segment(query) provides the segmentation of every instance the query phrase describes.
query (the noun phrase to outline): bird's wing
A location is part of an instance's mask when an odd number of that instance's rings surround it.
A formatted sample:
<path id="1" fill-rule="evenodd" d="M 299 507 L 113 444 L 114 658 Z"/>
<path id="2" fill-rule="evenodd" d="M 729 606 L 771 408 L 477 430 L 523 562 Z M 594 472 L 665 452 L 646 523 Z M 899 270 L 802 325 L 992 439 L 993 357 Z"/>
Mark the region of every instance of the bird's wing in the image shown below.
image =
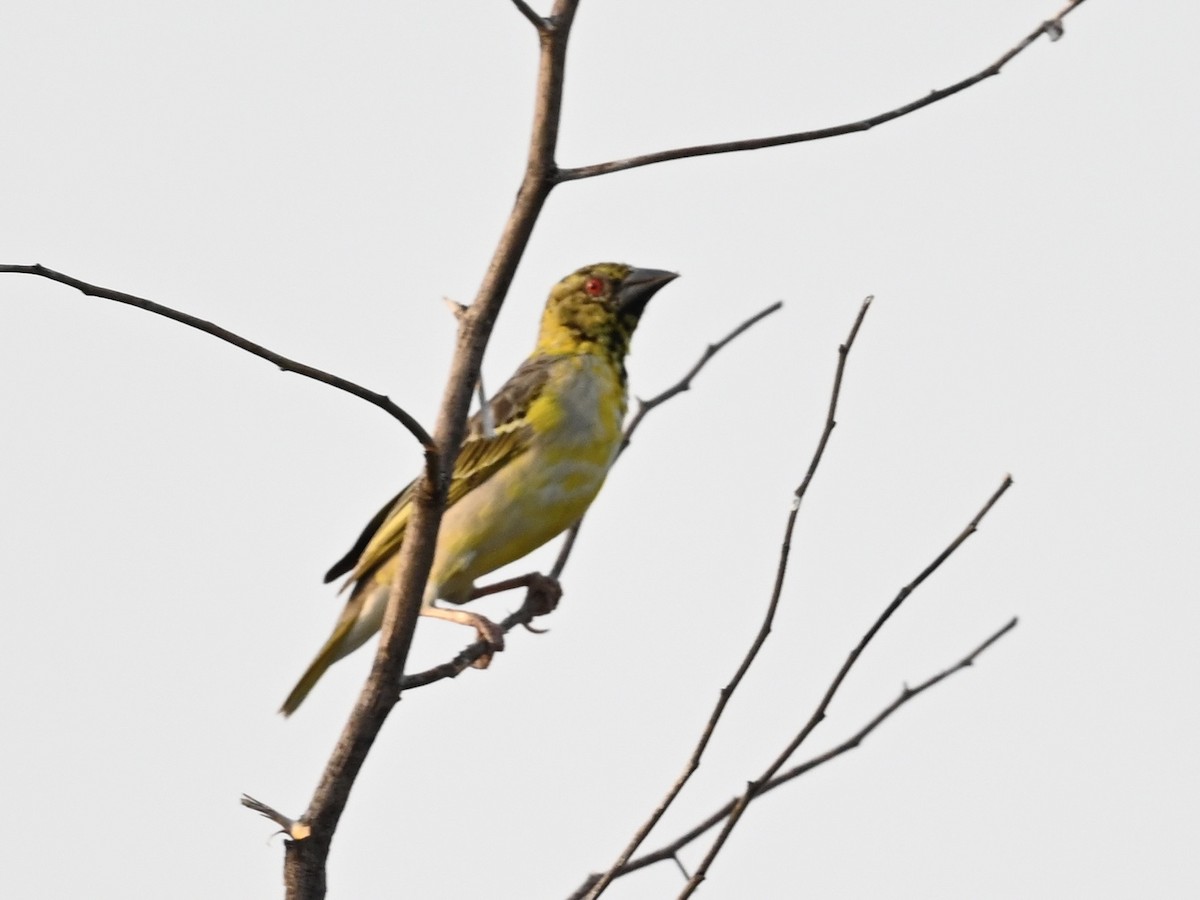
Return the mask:
<path id="1" fill-rule="evenodd" d="M 554 357 L 539 356 L 528 358 L 489 402 L 492 433 L 486 433 L 483 416 L 478 412 L 469 420 L 467 430 L 449 485 L 446 504 L 447 509 L 526 450 L 532 436 L 532 428 L 526 418 L 529 407 L 542 393 L 549 379 Z M 331 568 L 324 578 L 327 583 L 351 571 L 356 582 L 366 578 L 399 549 L 410 517 L 412 495 L 416 484 L 414 480 L 376 513 L 348 553 Z"/>
<path id="2" fill-rule="evenodd" d="M 349 551 L 328 570 L 324 577 L 324 582 L 328 583 L 352 571 L 365 550 L 371 539 L 389 517 L 407 506 L 416 483 L 415 479 L 391 499 L 371 518 Z"/>

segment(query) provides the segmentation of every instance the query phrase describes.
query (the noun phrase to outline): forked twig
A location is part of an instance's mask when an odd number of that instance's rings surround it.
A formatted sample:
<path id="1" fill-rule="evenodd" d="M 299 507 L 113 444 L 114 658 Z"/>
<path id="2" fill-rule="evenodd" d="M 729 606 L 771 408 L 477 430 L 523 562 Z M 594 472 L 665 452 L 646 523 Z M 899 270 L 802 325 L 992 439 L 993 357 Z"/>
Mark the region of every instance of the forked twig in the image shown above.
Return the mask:
<path id="1" fill-rule="evenodd" d="M 513 4 L 530 23 L 540 32 L 546 29 L 546 21 L 539 15 L 523 0 L 512 0 Z"/>
<path id="2" fill-rule="evenodd" d="M 616 877 L 677 797 L 699 766 L 701 759 L 729 701 L 756 658 L 770 632 L 781 595 L 787 568 L 795 525 L 802 500 L 821 460 L 836 422 L 836 412 L 848 356 L 873 299 L 868 296 L 861 305 L 846 341 L 838 347 L 838 359 L 824 427 L 805 476 L 795 491 L 786 523 L 773 589 L 758 632 L 731 680 L 720 691 L 718 699 L 684 768 L 666 794 L 607 871 L 585 893 L 586 900 L 596 900 Z M 670 390 L 659 396 L 673 396 Z"/>
<path id="3" fill-rule="evenodd" d="M 772 779 L 824 718 L 829 705 L 850 671 L 866 647 L 912 592 L 940 567 L 977 529 L 982 519 L 1013 483 L 1011 476 L 1005 476 L 1001 484 L 962 532 L 912 581 L 901 589 L 897 595 L 881 613 L 852 650 L 830 684 L 821 700 L 807 722 L 771 765 L 756 779 L 749 783 L 742 795 L 738 797 L 730 811 L 723 827 L 701 863 L 679 895 L 681 899 L 690 896 L 704 879 L 712 863 L 750 803 Z"/>
<path id="4" fill-rule="evenodd" d="M 866 738 L 904 705 L 942 681 L 972 665 L 980 655 L 1017 626 L 1018 620 L 1014 618 L 990 636 L 970 653 L 948 668 L 913 686 L 906 686 L 897 697 L 861 728 L 836 746 L 790 769 L 778 774 L 762 786 L 756 796 L 760 796 L 860 746 Z M 737 798 L 731 800 L 696 826 L 662 847 L 631 860 L 616 875 L 620 877 L 659 862 L 678 859 L 677 854 L 688 845 L 727 818 L 737 803 Z M 571 895 L 569 900 L 581 900 L 602 875 L 597 874 L 592 876 Z"/>

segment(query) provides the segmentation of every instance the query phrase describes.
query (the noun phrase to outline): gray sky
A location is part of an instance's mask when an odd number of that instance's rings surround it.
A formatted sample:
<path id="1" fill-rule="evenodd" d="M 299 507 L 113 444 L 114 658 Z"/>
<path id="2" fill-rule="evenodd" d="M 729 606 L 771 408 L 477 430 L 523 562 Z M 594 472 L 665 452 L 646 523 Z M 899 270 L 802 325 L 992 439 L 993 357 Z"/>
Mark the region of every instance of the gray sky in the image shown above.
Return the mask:
<path id="1" fill-rule="evenodd" d="M 1034 46 L 1000 77 L 877 131 L 814 144 L 658 166 L 558 188 L 535 232 L 484 364 L 496 387 L 528 351 L 548 286 L 577 266 L 609 258 L 683 273 L 648 309 L 630 365 L 634 392 L 648 396 L 677 380 L 708 342 L 776 298 L 786 309 L 730 347 L 686 393 L 652 415 L 590 514 L 545 637 L 516 632 L 491 669 L 411 693 L 390 720 L 355 790 L 331 857 L 331 898 L 560 897 L 612 858 L 678 772 L 714 700 L 753 637 L 767 599 L 787 506 L 819 434 L 837 350 L 864 295 L 878 297 L 850 361 L 839 427 L 803 510 L 779 621 L 689 790 L 646 846 L 658 846 L 725 801 L 768 763 L 802 722 L 850 647 L 881 608 L 964 526 L 1008 471 L 1017 483 L 960 553 L 915 594 L 862 660 L 801 758 L 838 742 L 911 684 L 950 664 L 1016 613 L 1021 626 L 968 670 L 907 707 L 858 750 L 754 805 L 700 892 L 707 897 L 929 898 L 1195 896 L 1198 783 L 1196 529 L 1197 121 L 1194 6 L 1176 2 L 1138 16 L 1131 5 L 1092 0 L 1067 20 L 1064 40 Z M 243 790 L 295 815 L 302 810 L 370 663 L 365 650 L 335 667 L 290 722 L 273 712 L 328 633 L 340 602 L 320 578 L 379 504 L 420 467 L 415 443 L 380 411 L 166 321 L 27 277 L 0 277 L 0 558 L 5 574 L 0 842 L 12 896 L 278 897 L 282 847 L 268 824 L 237 805 Z M 531 106 L 535 36 L 509 3 L 218 3 L 23 4 L 7 11 L 0 39 L 0 81 L 8 125 L 0 142 L 0 262 L 37 263 L 181 308 L 383 392 L 431 424 L 452 349 L 453 323 L 440 299 L 472 297 L 519 182 Z M 1059 7 L 1054 1 L 703 4 L 584 2 L 569 61 L 560 161 L 571 166 L 679 145 L 828 126 L 889 109 L 982 68 Z M 416 666 L 443 661 L 469 637 L 462 628 L 426 620 L 417 632 Z M 614 898 L 674 897 L 680 874 L 664 865 L 618 882 Z M 500 617 L 520 599 L 499 596 L 476 606 Z M 553 546 L 513 570 L 548 566 Z"/>

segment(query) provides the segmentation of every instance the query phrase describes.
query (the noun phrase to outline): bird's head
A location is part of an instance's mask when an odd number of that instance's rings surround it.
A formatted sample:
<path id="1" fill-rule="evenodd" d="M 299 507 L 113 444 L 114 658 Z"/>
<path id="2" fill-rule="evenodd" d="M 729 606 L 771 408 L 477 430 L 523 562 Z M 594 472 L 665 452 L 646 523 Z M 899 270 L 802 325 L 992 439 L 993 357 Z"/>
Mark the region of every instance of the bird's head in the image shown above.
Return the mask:
<path id="1" fill-rule="evenodd" d="M 582 268 L 563 279 L 552 289 L 544 311 L 537 350 L 549 354 L 578 353 L 602 353 L 619 365 L 628 352 L 630 340 L 647 303 L 656 292 L 676 277 L 677 273 L 653 269 L 641 269 L 618 263 L 600 263 Z"/>

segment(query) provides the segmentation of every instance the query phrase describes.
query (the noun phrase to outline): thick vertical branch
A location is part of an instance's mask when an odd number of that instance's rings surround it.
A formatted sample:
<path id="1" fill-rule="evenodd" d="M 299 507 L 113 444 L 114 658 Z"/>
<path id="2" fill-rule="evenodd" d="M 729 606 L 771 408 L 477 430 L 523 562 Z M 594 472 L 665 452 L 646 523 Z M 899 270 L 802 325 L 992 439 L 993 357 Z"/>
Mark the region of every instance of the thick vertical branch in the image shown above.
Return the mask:
<path id="1" fill-rule="evenodd" d="M 380 729 L 399 696 L 399 686 L 419 612 L 421 597 L 431 564 L 448 481 L 463 436 L 472 393 L 488 338 L 537 218 L 554 183 L 556 149 L 566 48 L 578 0 L 558 0 L 544 28 L 539 30 L 540 58 L 534 119 L 527 166 L 517 198 L 474 301 L 460 321 L 455 354 L 434 433 L 443 460 L 442 473 L 436 484 L 423 475 L 416 493 L 374 665 L 353 712 L 326 767 L 302 822 L 312 829 L 308 839 L 287 841 L 285 864 L 286 895 L 293 900 L 318 900 L 326 894 L 325 868 L 332 839 L 354 782 Z"/>

